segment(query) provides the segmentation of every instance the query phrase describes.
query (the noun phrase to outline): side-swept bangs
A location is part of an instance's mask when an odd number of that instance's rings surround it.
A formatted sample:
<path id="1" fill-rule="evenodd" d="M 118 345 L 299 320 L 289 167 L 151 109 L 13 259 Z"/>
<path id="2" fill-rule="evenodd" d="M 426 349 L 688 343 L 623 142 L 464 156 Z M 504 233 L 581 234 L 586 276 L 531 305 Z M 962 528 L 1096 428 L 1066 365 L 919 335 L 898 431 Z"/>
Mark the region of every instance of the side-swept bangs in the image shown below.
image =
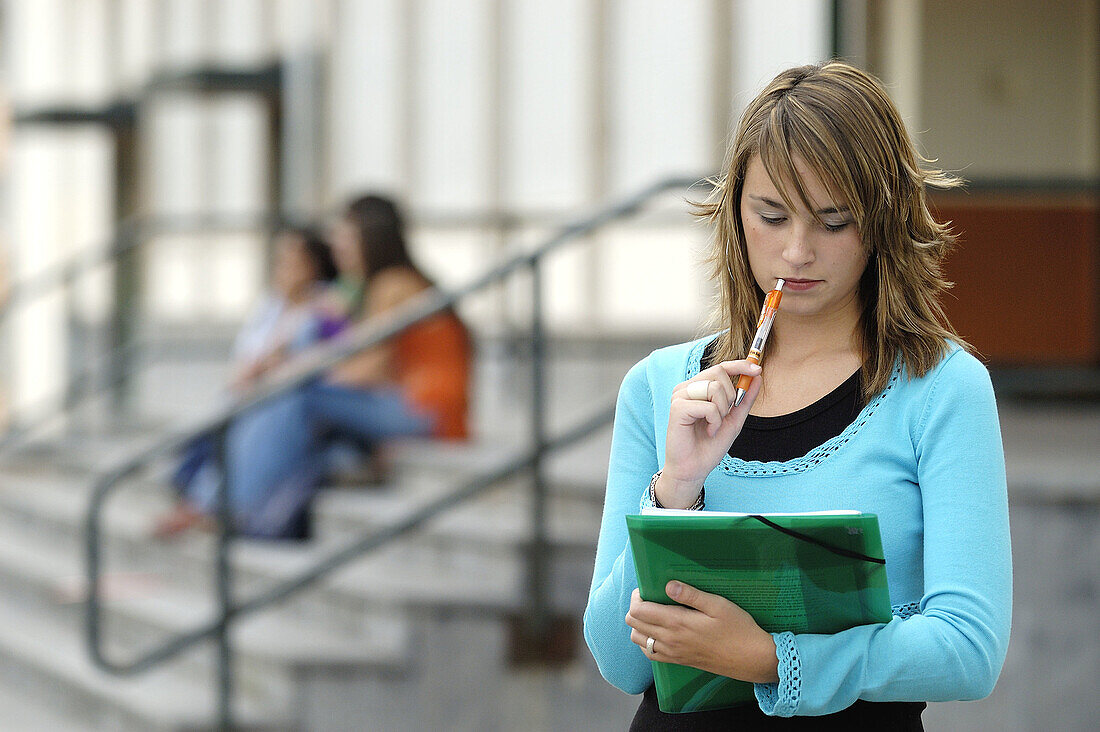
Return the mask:
<path id="1" fill-rule="evenodd" d="M 969 349 L 945 318 L 939 298 L 952 285 L 942 277 L 942 261 L 956 241 L 947 223 L 936 222 L 928 206 L 926 187 L 953 188 L 962 181 L 930 166 L 910 141 L 900 114 L 878 79 L 842 61 L 829 61 L 819 65 L 793 68 L 780 73 L 744 110 L 729 149 L 723 174 L 713 180 L 713 194 L 697 207 L 699 214 L 714 225 L 715 235 L 709 259 L 719 289 L 708 328 L 719 332 L 716 356 L 721 360 L 741 358 L 751 337 L 763 295 L 749 270 L 740 202 L 748 162 L 757 155 L 790 211 L 803 207 L 824 224 L 796 169 L 796 159 L 808 166 L 825 185 L 834 204 L 847 206 L 868 255 L 868 266 L 860 283 L 861 319 L 858 335 L 864 358 L 862 376 L 864 398 L 869 399 L 885 387 L 899 358 L 910 375 L 919 377 L 936 365 L 952 340 Z"/>

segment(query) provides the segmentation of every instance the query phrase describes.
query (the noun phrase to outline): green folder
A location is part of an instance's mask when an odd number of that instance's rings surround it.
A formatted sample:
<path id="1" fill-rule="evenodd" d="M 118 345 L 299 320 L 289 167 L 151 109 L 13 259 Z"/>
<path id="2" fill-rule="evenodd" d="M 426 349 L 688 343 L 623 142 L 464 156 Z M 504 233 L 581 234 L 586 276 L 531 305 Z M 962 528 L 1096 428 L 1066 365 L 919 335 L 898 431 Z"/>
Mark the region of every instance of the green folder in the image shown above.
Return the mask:
<path id="1" fill-rule="evenodd" d="M 768 632 L 833 633 L 862 624 L 890 622 L 891 608 L 877 515 L 848 511 L 795 514 L 743 514 L 647 509 L 643 514 L 625 516 L 642 599 L 675 605 L 664 590 L 668 582 L 673 579 L 732 600 L 750 614 Z M 660 710 L 673 713 L 718 709 L 756 700 L 752 684 L 681 665 L 652 660 L 655 684 Z"/>

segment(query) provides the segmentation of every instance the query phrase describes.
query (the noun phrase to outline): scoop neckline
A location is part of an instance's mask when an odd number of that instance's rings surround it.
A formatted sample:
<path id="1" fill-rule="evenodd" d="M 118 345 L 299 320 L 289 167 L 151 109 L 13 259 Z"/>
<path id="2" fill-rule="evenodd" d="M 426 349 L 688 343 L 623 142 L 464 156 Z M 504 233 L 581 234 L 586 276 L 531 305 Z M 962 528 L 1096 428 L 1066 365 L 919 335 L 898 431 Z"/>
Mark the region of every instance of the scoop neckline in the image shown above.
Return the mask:
<path id="1" fill-rule="evenodd" d="M 783 414 L 768 416 L 748 415 L 745 424 L 752 429 L 761 430 L 777 430 L 800 424 L 814 417 L 832 407 L 858 389 L 860 371 L 856 370 L 839 385 L 831 391 L 814 402 L 797 410 Z"/>
<path id="2" fill-rule="evenodd" d="M 886 387 L 866 404 L 856 417 L 843 431 L 801 456 L 787 461 L 766 461 L 745 460 L 725 454 L 716 469 L 726 474 L 753 477 L 764 477 L 804 473 L 816 467 L 836 453 L 862 430 L 894 387 L 901 375 L 900 359 L 896 364 Z M 702 356 L 707 346 L 716 338 L 716 335 L 699 340 L 689 352 L 685 372 L 687 380 L 696 376 L 700 373 Z M 760 419 L 781 419 L 797 413 L 786 415 Z M 813 408 L 819 401 L 803 409 Z M 829 395 L 843 388 L 844 384 Z"/>

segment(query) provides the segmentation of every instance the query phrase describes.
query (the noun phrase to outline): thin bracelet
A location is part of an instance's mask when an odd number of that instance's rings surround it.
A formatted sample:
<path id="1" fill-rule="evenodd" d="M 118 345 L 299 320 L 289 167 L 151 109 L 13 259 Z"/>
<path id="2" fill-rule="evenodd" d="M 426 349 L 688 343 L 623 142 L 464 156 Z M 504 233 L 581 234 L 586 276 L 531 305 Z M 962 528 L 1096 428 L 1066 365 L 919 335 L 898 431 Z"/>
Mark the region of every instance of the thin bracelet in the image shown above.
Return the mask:
<path id="1" fill-rule="evenodd" d="M 663 473 L 663 469 L 656 472 L 651 479 L 649 486 L 649 497 L 655 508 L 666 508 L 658 501 L 655 491 L 656 484 Z M 699 495 L 694 503 L 684 510 L 696 511 L 704 509 L 705 504 L 705 486 L 701 486 Z"/>

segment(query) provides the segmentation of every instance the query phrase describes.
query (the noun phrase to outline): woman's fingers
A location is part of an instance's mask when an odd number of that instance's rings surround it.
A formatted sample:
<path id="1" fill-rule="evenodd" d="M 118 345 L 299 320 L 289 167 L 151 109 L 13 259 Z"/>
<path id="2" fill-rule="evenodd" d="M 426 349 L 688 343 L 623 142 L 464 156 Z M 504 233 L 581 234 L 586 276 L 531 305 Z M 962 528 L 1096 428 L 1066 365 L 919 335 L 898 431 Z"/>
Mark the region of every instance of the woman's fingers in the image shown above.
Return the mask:
<path id="1" fill-rule="evenodd" d="M 712 437 L 721 426 L 725 415 L 713 401 L 707 401 L 687 399 L 679 400 L 678 408 L 674 413 L 678 412 L 680 424 L 691 425 L 701 420 L 707 421 L 707 434 Z"/>
<path id="2" fill-rule="evenodd" d="M 720 364 L 707 370 L 709 376 L 721 389 L 725 397 L 727 406 L 732 405 L 735 395 L 735 384 L 725 369 Z"/>
<path id="3" fill-rule="evenodd" d="M 663 611 L 669 610 L 668 606 L 644 602 L 639 599 L 631 604 L 631 609 L 626 616 L 626 623 L 631 629 L 631 641 L 644 648 L 649 638 L 671 638 L 671 632 L 669 628 L 655 621 L 664 616 Z M 640 616 L 647 616 L 646 620 Z"/>
<path id="4" fill-rule="evenodd" d="M 698 376 L 675 387 L 673 393 L 674 408 L 678 402 L 682 415 L 697 419 L 705 419 L 708 423 L 708 435 L 713 436 L 722 425 L 722 421 L 733 409 L 736 391 L 736 386 L 730 372 L 739 377 L 742 373 L 752 376 L 759 374 L 760 367 L 747 361 L 740 362 L 724 362 L 703 372 Z M 703 405 L 713 405 L 713 410 Z"/>
<path id="5" fill-rule="evenodd" d="M 756 381 L 755 377 L 761 373 L 761 368 L 759 365 L 747 360 L 740 360 L 736 361 L 728 361 L 722 362 L 716 366 L 726 377 L 735 393 L 736 387 L 735 380 L 739 380 L 742 375 L 753 377 L 753 381 Z"/>
<path id="6" fill-rule="evenodd" d="M 751 381 L 744 397 L 739 407 L 743 407 L 746 413 L 750 409 L 760 390 L 762 383 L 761 379 L 757 378 L 761 372 L 761 366 L 747 361 L 740 362 L 724 362 L 722 365 L 730 364 L 729 368 L 739 379 L 741 374 L 747 375 L 752 377 Z"/>
<path id="7" fill-rule="evenodd" d="M 708 402 L 715 404 L 722 415 L 728 414 L 732 400 L 732 392 L 718 379 L 697 378 L 679 385 L 673 392 L 673 400 L 679 399 L 685 401 Z"/>
<path id="8" fill-rule="evenodd" d="M 709 399 L 709 394 L 712 381 L 707 379 L 689 382 L 684 390 L 684 396 L 689 399 L 696 400 L 705 400 Z"/>
<path id="9" fill-rule="evenodd" d="M 683 399 L 695 401 L 708 401 L 716 405 L 721 415 L 727 414 L 732 403 L 730 396 L 722 384 L 717 380 L 701 379 L 687 383 L 681 393 Z"/>
<path id="10" fill-rule="evenodd" d="M 715 403 L 722 412 L 723 416 L 731 411 L 736 395 L 736 379 L 743 375 L 755 377 L 760 374 L 760 367 L 746 360 L 724 361 L 701 372 L 697 376 L 676 386 L 673 391 L 673 399 L 678 398 L 701 401 L 709 400 Z"/>
<path id="11" fill-rule="evenodd" d="M 660 645 L 655 636 L 648 635 L 635 629 L 631 631 L 630 640 L 641 648 L 649 656 L 649 639 L 653 637 L 652 654 L 654 656 L 660 655 Z"/>

